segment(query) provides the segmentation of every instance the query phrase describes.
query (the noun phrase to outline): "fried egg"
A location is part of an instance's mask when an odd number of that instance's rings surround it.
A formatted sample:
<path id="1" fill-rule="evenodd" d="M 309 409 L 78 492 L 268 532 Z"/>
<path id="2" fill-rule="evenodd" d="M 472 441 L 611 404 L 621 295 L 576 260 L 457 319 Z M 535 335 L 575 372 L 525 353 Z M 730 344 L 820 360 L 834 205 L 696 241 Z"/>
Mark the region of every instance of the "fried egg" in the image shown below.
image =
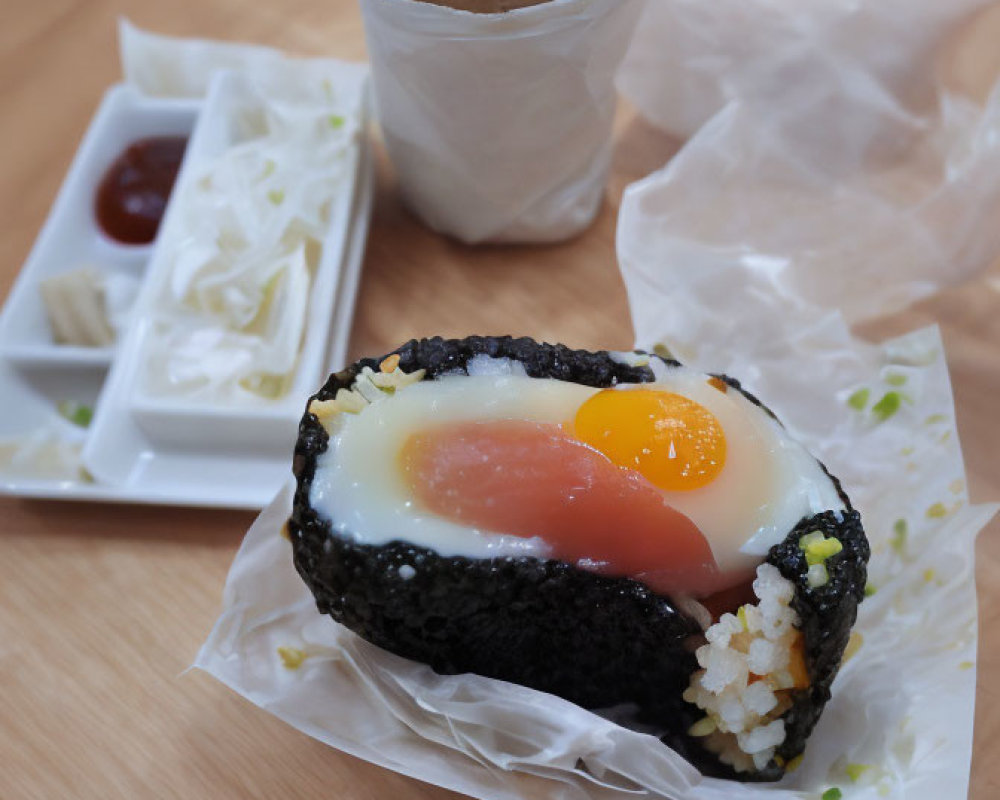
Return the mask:
<path id="1" fill-rule="evenodd" d="M 722 381 L 684 367 L 658 368 L 655 382 L 597 389 L 563 381 L 528 377 L 517 363 L 476 357 L 468 372 L 410 384 L 352 414 L 342 414 L 331 430 L 329 449 L 318 459 L 310 497 L 313 508 L 332 521 L 337 532 L 373 546 L 402 539 L 447 557 L 489 558 L 511 555 L 562 559 L 602 573 L 632 575 L 656 588 L 703 596 L 730 586 L 752 571 L 775 543 L 780 543 L 803 517 L 844 507 L 834 485 L 817 461 L 762 409 Z"/>

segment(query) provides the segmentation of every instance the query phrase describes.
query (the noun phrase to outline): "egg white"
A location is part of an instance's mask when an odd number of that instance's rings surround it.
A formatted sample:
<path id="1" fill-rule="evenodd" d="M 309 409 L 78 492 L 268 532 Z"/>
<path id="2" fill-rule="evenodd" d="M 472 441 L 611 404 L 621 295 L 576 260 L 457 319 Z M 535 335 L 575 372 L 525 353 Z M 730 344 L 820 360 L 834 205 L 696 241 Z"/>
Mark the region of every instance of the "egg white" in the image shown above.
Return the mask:
<path id="1" fill-rule="evenodd" d="M 448 557 L 486 558 L 507 555 L 549 556 L 550 548 L 541 538 L 526 538 L 463 526 L 422 510 L 415 504 L 398 463 L 399 450 L 410 435 L 436 423 L 515 419 L 546 423 L 571 422 L 580 406 L 599 390 L 561 381 L 526 377 L 516 364 L 480 364 L 479 374 L 450 376 L 411 385 L 355 414 L 341 414 L 331 434 L 329 448 L 319 457 L 310 497 L 313 508 L 333 522 L 337 532 L 367 544 L 383 544 L 400 538 Z M 831 480 L 803 447 L 788 437 L 783 428 L 736 390 L 721 391 L 708 384 L 708 376 L 683 367 L 659 370 L 656 383 L 621 385 L 615 389 L 647 388 L 675 392 L 702 404 L 716 416 L 725 432 L 727 447 L 725 466 L 711 485 L 691 491 L 663 491 L 668 503 L 689 517 L 707 538 L 721 571 L 752 569 L 774 544 L 781 542 L 801 518 L 826 510 L 844 508 Z"/>

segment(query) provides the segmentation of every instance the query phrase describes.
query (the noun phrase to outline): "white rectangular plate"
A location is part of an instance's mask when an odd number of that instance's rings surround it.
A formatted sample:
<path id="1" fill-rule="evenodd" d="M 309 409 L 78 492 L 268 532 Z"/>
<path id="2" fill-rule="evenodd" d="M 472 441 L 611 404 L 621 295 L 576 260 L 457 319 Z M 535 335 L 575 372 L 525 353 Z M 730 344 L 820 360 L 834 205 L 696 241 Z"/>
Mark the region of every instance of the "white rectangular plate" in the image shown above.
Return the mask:
<path id="1" fill-rule="evenodd" d="M 141 453 L 139 465 L 124 482 L 114 485 L 84 478 L 70 479 L 26 477 L 0 472 L 0 494 L 40 498 L 258 509 L 267 504 L 290 473 L 293 446 L 266 455 L 164 446 L 144 437 L 115 443 Z M 57 429 L 69 441 L 84 444 L 92 433 L 61 420 L 55 407 L 62 401 L 75 401 L 96 408 L 95 418 L 110 420 L 119 415 L 127 423 L 129 411 L 122 396 L 101 389 L 110 353 L 96 363 L 86 357 L 80 360 L 11 358 L 12 354 L 0 359 L 0 395 L 4 400 L 4 419 L 0 423 L 0 438 L 30 431 L 44 425 Z M 345 359 L 369 225 L 374 183 L 372 160 L 363 117 L 350 209 L 342 221 L 342 258 L 323 362 L 326 371 L 343 368 Z M 66 190 L 80 183 L 87 167 L 79 163 L 100 138 L 100 129 L 114 123 L 105 107 L 111 101 L 106 98 L 91 127 L 29 262 L 12 292 L 4 312 L 7 317 L 19 295 L 29 296 L 32 288 L 28 271 L 49 229 L 57 223 L 60 210 L 74 205 L 63 198 L 70 193 Z M 124 424 L 116 437 L 142 437 L 132 425 Z M 308 397 L 299 398 L 303 410 Z M 0 337 L 0 351 L 6 342 Z"/>

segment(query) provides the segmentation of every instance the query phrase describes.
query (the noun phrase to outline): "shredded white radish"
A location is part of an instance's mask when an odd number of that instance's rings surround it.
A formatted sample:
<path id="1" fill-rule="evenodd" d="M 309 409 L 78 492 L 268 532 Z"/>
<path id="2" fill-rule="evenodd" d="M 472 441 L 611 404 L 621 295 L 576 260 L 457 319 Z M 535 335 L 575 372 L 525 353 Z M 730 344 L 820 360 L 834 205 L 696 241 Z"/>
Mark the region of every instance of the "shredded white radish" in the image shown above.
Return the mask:
<path id="1" fill-rule="evenodd" d="M 339 97 L 331 81 L 309 71 L 292 91 L 286 82 L 255 80 L 251 97 L 235 108 L 228 122 L 236 141 L 218 157 L 199 171 L 177 199 L 181 233 L 164 242 L 172 265 L 166 284 L 160 288 L 145 352 L 145 390 L 149 393 L 224 402 L 257 401 L 284 396 L 293 381 L 305 329 L 312 280 L 319 262 L 334 200 L 350 175 L 349 154 L 358 132 L 359 116 L 356 96 Z"/>

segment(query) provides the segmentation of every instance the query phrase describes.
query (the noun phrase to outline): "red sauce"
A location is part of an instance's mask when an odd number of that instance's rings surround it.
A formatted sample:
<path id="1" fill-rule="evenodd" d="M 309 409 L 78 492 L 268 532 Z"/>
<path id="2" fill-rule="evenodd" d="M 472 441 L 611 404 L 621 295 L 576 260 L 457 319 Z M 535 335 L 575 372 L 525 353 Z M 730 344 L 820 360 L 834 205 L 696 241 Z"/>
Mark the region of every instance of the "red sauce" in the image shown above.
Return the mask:
<path id="1" fill-rule="evenodd" d="M 95 201 L 95 212 L 99 226 L 110 238 L 125 244 L 148 244 L 154 240 L 182 160 L 188 139 L 181 136 L 163 136 L 143 139 L 132 143 L 110 166 L 100 182 Z"/>

